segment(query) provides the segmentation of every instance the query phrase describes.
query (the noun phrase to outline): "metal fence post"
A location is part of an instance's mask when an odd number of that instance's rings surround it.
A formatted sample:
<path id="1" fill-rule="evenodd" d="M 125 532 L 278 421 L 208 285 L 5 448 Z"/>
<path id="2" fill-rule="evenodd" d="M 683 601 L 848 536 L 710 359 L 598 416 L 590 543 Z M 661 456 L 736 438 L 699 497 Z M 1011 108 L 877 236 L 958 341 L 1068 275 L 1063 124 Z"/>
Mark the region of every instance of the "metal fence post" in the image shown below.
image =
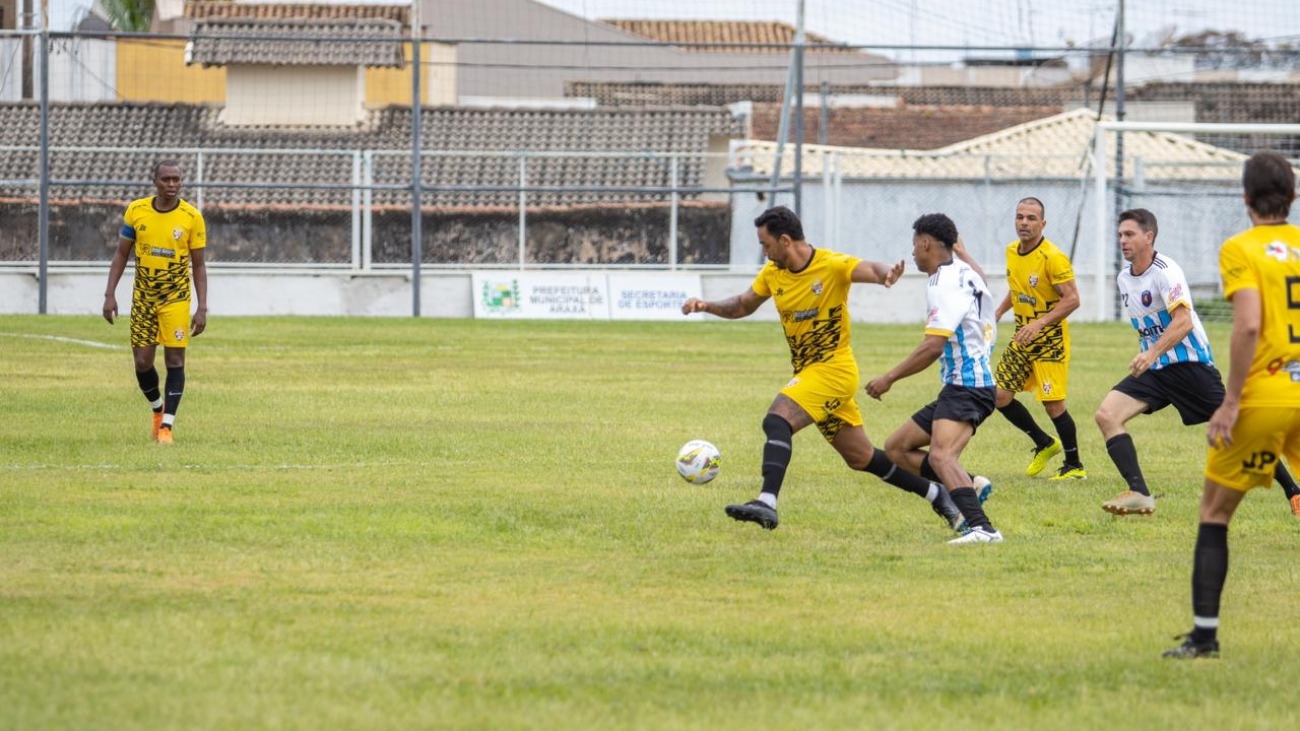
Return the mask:
<path id="1" fill-rule="evenodd" d="M 196 180 L 199 184 L 196 191 L 196 203 L 199 210 L 203 211 L 205 207 L 204 188 L 202 184 L 205 180 L 204 163 L 204 157 L 202 149 L 196 152 Z"/>
<path id="2" fill-rule="evenodd" d="M 351 178 L 353 185 L 351 193 L 351 267 L 354 271 L 362 268 L 362 219 L 361 202 L 362 192 L 360 187 L 362 183 L 362 159 L 361 152 L 354 150 L 352 154 L 352 173 Z"/>
<path id="3" fill-rule="evenodd" d="M 669 243 L 669 263 L 670 269 L 675 271 L 678 267 L 678 258 L 679 196 L 678 186 L 679 182 L 679 161 L 677 153 L 673 153 L 670 158 L 670 175 L 671 195 Z"/>
<path id="4" fill-rule="evenodd" d="M 374 152 L 366 149 L 363 153 L 363 179 L 365 186 L 362 192 L 362 196 L 364 212 L 362 220 L 362 236 L 361 267 L 362 271 L 370 271 L 373 255 L 373 191 L 371 187 L 374 183 Z"/>
<path id="5" fill-rule="evenodd" d="M 526 153 L 519 152 L 519 212 L 518 235 L 519 269 L 524 270 L 526 259 L 526 200 L 527 194 L 525 189 L 527 184 Z"/>

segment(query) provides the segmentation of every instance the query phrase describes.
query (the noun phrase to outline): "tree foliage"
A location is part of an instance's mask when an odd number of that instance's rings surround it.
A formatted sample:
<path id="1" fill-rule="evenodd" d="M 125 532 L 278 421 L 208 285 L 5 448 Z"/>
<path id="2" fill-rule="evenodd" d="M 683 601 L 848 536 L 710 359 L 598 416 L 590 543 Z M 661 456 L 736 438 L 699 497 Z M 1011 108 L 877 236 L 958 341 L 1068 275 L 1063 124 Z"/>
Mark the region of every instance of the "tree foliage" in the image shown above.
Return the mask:
<path id="1" fill-rule="evenodd" d="M 155 0 L 100 0 L 99 4 L 106 18 L 115 30 L 129 32 L 147 32 L 150 28 L 155 6 Z"/>

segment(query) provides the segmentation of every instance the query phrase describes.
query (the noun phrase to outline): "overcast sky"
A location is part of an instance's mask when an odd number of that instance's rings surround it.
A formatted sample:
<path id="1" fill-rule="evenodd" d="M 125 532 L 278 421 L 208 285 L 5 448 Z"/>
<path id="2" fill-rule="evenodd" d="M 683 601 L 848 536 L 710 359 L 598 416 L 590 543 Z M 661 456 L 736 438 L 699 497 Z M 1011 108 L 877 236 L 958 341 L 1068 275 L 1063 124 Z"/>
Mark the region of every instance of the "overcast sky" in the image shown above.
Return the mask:
<path id="1" fill-rule="evenodd" d="M 809 30 L 845 43 L 899 45 L 1046 46 L 1081 45 L 1110 35 L 1118 0 L 806 0 L 805 18 Z M 1236 30 L 1256 38 L 1300 38 L 1300 0 L 1251 0 L 1242 3 L 1225 0 L 1127 0 L 1126 26 L 1138 44 L 1165 29 L 1181 35 L 1205 29 Z M 689 18 L 773 20 L 794 21 L 798 0 L 543 0 L 547 4 L 581 16 L 595 18 Z M 65 31 L 90 5 L 92 0 L 50 0 L 52 29 Z M 347 0 L 347 4 L 406 4 L 392 0 Z"/>

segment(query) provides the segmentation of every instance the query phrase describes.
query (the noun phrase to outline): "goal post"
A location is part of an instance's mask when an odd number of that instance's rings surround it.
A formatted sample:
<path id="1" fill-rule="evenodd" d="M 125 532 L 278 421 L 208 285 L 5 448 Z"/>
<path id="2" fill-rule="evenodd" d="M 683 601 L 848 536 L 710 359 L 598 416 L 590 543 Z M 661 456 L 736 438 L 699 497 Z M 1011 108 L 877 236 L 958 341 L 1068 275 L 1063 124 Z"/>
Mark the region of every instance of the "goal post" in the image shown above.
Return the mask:
<path id="1" fill-rule="evenodd" d="M 1119 122 L 1101 120 L 1095 127 L 1090 168 L 1094 218 L 1093 267 L 1104 275 L 1095 278 L 1096 319 L 1106 321 L 1115 320 L 1116 224 L 1120 206 L 1150 208 L 1159 221 L 1158 249 L 1171 255 L 1185 271 L 1192 287 L 1218 293 L 1217 251 L 1223 240 L 1250 225 L 1241 198 L 1241 170 L 1246 159 L 1258 150 L 1273 149 L 1294 160 L 1300 156 L 1300 124 Z M 1117 160 L 1117 149 L 1123 149 L 1122 160 Z M 1123 147 L 1117 146 L 1122 134 Z"/>

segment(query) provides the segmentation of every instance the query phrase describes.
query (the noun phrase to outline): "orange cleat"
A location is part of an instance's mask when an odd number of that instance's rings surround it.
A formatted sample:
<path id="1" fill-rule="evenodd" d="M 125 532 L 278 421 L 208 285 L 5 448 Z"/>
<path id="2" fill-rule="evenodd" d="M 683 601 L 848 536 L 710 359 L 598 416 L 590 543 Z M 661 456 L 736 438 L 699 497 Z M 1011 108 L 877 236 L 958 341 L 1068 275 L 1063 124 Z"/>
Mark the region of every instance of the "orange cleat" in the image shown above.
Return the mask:
<path id="1" fill-rule="evenodd" d="M 1292 496 L 1289 501 L 1294 516 L 1300 519 L 1300 494 Z"/>
<path id="2" fill-rule="evenodd" d="M 169 445 L 173 444 L 173 439 L 171 427 L 162 426 L 159 430 L 158 435 L 158 444 Z"/>
<path id="3" fill-rule="evenodd" d="M 162 422 L 163 416 L 162 412 L 155 412 L 152 416 L 152 441 L 159 441 L 159 433 Z"/>

